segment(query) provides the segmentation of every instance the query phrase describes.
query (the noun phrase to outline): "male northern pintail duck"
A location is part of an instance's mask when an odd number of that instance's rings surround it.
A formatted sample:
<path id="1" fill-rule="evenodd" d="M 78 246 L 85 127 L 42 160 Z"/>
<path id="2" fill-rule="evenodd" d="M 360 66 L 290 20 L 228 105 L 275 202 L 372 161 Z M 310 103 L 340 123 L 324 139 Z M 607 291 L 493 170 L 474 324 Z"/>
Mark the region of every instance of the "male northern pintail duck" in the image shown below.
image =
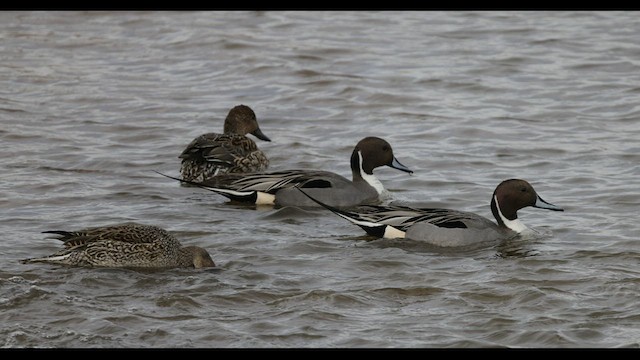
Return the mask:
<path id="1" fill-rule="evenodd" d="M 65 248 L 49 256 L 22 260 L 23 263 L 35 263 L 39 262 L 77 266 L 121 268 L 195 268 L 214 267 L 215 265 L 209 254 L 205 249 L 195 246 L 189 246 L 183 247 L 176 238 L 160 227 L 133 223 L 125 223 L 116 225 L 90 228 L 76 231 L 47 231 L 43 232 L 59 235 L 55 238 L 62 241 Z"/>
<path id="2" fill-rule="evenodd" d="M 259 149 L 253 140 L 244 135 L 251 134 L 264 141 L 271 141 L 260 129 L 254 111 L 246 105 L 238 105 L 230 110 L 225 120 L 223 134 L 213 133 L 204 134 L 194 139 L 178 157 L 182 159 L 181 174 L 185 180 L 201 182 L 218 175 L 228 173 L 246 173 L 263 171 L 267 169 L 269 162 L 265 154 Z"/>
<path id="3" fill-rule="evenodd" d="M 285 206 L 318 206 L 295 189 L 296 185 L 302 187 L 310 194 L 331 206 L 344 207 L 377 202 L 384 189 L 382 184 L 373 173 L 374 168 L 386 165 L 392 168 L 411 173 L 410 169 L 403 165 L 394 157 L 392 148 L 388 142 L 378 137 L 365 137 L 355 147 L 351 156 L 352 181 L 332 172 L 308 170 L 290 170 L 257 174 L 235 175 L 227 174 L 205 182 L 181 181 L 198 186 L 225 196 L 232 200 L 252 203 Z M 161 175 L 180 180 L 163 174 Z"/>
<path id="4" fill-rule="evenodd" d="M 508 239 L 524 232 L 528 229 L 517 217 L 517 211 L 528 206 L 557 211 L 565 211 L 559 207 L 544 201 L 527 181 L 518 179 L 510 179 L 502 182 L 496 187 L 491 200 L 491 209 L 497 224 L 486 218 L 473 213 L 447 209 L 429 208 L 413 208 L 405 206 L 360 206 L 348 212 L 331 206 L 316 198 L 309 191 L 300 189 L 299 191 L 314 201 L 338 215 L 361 227 L 370 235 L 382 238 L 406 238 L 429 243 L 433 245 L 447 247 L 470 245 L 488 241 Z"/>

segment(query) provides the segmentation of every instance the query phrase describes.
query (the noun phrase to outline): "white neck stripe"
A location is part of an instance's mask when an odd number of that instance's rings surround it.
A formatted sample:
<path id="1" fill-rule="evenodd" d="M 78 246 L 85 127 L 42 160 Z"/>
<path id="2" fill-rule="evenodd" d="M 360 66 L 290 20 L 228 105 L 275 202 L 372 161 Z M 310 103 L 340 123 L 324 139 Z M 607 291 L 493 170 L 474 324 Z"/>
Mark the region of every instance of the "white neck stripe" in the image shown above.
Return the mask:
<path id="1" fill-rule="evenodd" d="M 362 165 L 363 161 L 362 155 L 360 151 L 358 151 L 359 161 L 359 169 L 361 177 L 371 186 L 375 189 L 379 196 L 380 195 L 381 195 L 385 189 L 384 188 L 381 182 L 372 174 L 370 175 L 366 173 L 363 169 Z"/>
<path id="2" fill-rule="evenodd" d="M 503 215 L 498 202 L 497 196 L 494 195 L 494 199 L 498 213 L 501 219 L 506 226 L 510 229 L 518 233 L 520 233 L 528 229 L 519 219 L 511 220 L 508 219 Z"/>

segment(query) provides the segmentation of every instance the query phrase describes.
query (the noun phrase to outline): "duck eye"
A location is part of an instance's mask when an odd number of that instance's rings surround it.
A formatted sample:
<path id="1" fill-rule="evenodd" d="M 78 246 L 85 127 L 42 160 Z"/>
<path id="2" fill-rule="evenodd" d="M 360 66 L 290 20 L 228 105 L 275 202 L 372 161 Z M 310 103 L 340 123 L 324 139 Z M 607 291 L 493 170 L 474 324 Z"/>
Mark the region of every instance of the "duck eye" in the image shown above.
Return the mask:
<path id="1" fill-rule="evenodd" d="M 382 151 L 388 151 L 389 149 L 390 148 L 386 145 L 384 145 L 382 149 L 384 150 Z"/>
<path id="2" fill-rule="evenodd" d="M 523 187 L 519 190 L 524 193 L 525 192 L 527 192 L 527 189 L 524 187 Z"/>

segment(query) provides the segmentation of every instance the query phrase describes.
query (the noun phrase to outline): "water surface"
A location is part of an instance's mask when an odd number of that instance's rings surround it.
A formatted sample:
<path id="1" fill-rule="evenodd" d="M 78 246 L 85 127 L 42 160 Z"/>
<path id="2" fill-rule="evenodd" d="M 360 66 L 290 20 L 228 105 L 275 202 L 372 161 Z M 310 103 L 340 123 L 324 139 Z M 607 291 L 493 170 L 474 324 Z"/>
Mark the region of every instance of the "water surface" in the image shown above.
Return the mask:
<path id="1" fill-rule="evenodd" d="M 0 14 L 0 182 L 0 346 L 13 347 L 638 347 L 640 339 L 638 216 L 640 163 L 640 19 L 632 12 L 5 12 Z M 252 106 L 270 143 L 258 141 L 271 160 L 271 169 L 303 168 L 326 169 L 349 177 L 348 158 L 356 142 L 367 135 L 387 138 L 401 162 L 416 171 L 412 176 L 387 168 L 375 171 L 395 199 L 476 212 L 490 218 L 489 199 L 497 183 L 513 176 L 529 180 L 544 199 L 565 208 L 564 214 L 529 208 L 519 212 L 522 221 L 545 236 L 466 251 L 439 251 L 410 242 L 371 240 L 360 229 L 322 210 L 255 208 L 227 203 L 224 198 L 199 189 L 183 187 L 151 171 L 178 175 L 180 151 L 198 134 L 220 130 L 228 109 L 240 103 Z M 207 247 L 219 268 L 205 271 L 179 270 L 145 272 L 19 264 L 20 259 L 52 253 L 61 246 L 40 231 L 104 225 L 127 221 L 159 225 L 175 233 L 183 243 Z"/>

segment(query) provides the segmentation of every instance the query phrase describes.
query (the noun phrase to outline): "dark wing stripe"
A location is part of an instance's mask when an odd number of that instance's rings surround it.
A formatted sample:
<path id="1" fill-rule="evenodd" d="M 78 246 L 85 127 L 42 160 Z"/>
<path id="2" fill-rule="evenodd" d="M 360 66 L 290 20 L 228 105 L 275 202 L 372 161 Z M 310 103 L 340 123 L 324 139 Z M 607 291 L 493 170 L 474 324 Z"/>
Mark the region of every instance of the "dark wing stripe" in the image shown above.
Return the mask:
<path id="1" fill-rule="evenodd" d="M 294 170 L 277 172 L 266 174 L 251 174 L 237 178 L 236 176 L 225 178 L 234 180 L 228 182 L 223 180 L 218 182 L 202 183 L 178 178 L 164 174 L 154 170 L 157 173 L 165 177 L 200 187 L 207 190 L 212 191 L 227 197 L 234 196 L 238 196 L 238 194 L 229 194 L 222 191 L 227 190 L 246 193 L 260 191 L 265 193 L 274 194 L 281 189 L 297 186 L 325 188 L 330 188 L 332 184 L 326 177 L 326 173 L 318 171 Z"/>
<path id="2" fill-rule="evenodd" d="M 388 225 L 390 225 L 400 230 L 405 231 L 411 226 L 419 222 L 428 222 L 439 227 L 452 228 L 467 228 L 463 220 L 473 219 L 467 213 L 443 209 L 433 209 L 429 208 L 417 209 L 401 206 L 380 206 L 370 205 L 368 206 L 361 206 L 356 209 L 355 213 L 358 220 Z"/>
<path id="3" fill-rule="evenodd" d="M 324 186 L 320 187 L 330 187 L 330 182 L 322 178 L 323 174 L 322 172 L 299 170 L 292 170 L 263 174 L 258 174 L 245 176 L 224 186 L 238 191 L 255 190 L 270 193 L 272 194 L 283 188 L 288 188 L 314 181 L 322 181 Z"/>

